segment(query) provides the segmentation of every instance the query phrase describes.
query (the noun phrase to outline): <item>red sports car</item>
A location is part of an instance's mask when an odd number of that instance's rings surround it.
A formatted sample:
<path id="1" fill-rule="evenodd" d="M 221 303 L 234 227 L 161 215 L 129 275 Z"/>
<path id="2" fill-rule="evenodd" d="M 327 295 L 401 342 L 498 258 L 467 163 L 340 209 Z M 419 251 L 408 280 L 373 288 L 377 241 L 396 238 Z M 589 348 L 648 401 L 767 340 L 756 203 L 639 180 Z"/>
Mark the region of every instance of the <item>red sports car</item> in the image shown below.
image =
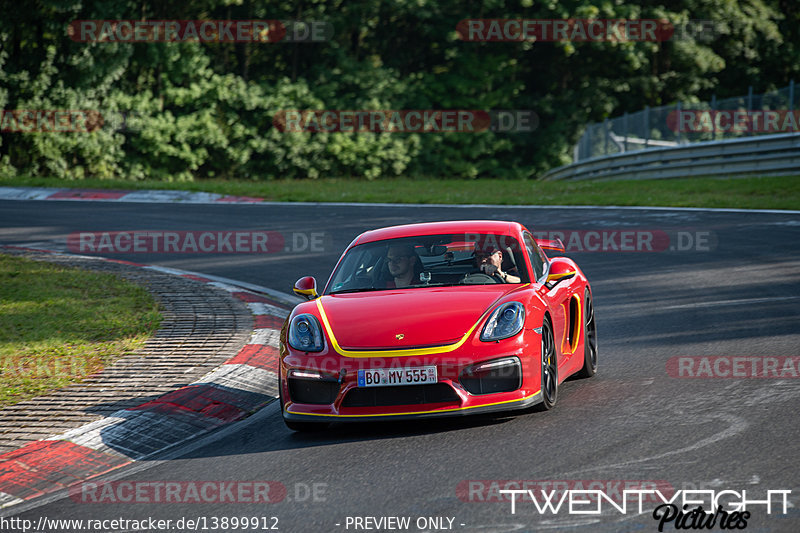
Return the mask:
<path id="1" fill-rule="evenodd" d="M 544 251 L 564 252 L 562 242 L 538 240 L 520 223 L 495 221 L 452 221 L 398 226 L 364 232 L 345 249 L 320 297 L 313 277 L 300 278 L 293 290 L 309 299 L 295 307 L 281 330 L 279 385 L 282 414 L 288 427 L 297 431 L 321 429 L 333 421 L 398 419 L 478 413 L 525 408 L 538 404 L 542 409 L 551 409 L 557 403 L 559 383 L 574 374 L 590 378 L 597 369 L 597 338 L 590 285 L 578 266 L 566 257 L 548 258 Z"/>

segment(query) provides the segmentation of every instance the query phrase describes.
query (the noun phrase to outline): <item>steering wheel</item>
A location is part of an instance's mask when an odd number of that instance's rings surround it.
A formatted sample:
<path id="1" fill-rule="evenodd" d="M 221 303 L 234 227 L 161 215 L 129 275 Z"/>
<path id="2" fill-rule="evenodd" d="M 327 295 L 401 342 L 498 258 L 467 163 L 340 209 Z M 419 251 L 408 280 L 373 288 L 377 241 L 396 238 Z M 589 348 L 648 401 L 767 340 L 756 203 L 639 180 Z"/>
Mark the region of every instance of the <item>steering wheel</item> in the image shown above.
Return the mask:
<path id="1" fill-rule="evenodd" d="M 497 279 L 484 273 L 469 273 L 471 274 L 466 274 L 462 281 L 462 284 L 495 284 L 500 282 Z"/>

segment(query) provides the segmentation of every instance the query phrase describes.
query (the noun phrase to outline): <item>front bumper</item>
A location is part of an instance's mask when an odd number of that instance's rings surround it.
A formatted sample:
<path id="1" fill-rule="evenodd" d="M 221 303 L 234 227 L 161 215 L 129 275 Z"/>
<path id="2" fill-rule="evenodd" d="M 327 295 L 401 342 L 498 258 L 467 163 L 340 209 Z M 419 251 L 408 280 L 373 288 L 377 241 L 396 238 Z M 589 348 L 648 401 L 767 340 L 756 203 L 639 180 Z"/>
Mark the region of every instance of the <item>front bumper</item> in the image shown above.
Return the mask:
<path id="1" fill-rule="evenodd" d="M 541 402 L 539 357 L 530 357 L 531 349 L 520 337 L 496 343 L 475 344 L 462 353 L 437 354 L 418 357 L 353 358 L 330 354 L 321 356 L 295 353 L 286 349 L 280 368 L 283 418 L 295 421 L 359 421 L 389 419 L 394 420 L 489 413 L 527 408 Z M 437 384 L 358 387 L 357 376 L 359 369 L 390 368 L 413 368 L 433 365 L 437 367 Z M 500 374 L 492 362 L 501 362 Z M 476 367 L 482 374 L 476 376 Z M 304 379 L 296 379 L 299 373 Z"/>
<path id="2" fill-rule="evenodd" d="M 402 420 L 421 419 L 437 417 L 453 417 L 501 412 L 525 409 L 542 402 L 541 392 L 537 392 L 529 396 L 515 400 L 469 406 L 440 408 L 429 410 L 397 412 L 351 413 L 324 413 L 283 410 L 283 417 L 287 420 L 295 421 L 332 422 L 364 422 L 386 420 Z M 297 403 L 291 406 L 295 408 L 300 407 Z M 426 407 L 422 405 L 413 407 Z"/>

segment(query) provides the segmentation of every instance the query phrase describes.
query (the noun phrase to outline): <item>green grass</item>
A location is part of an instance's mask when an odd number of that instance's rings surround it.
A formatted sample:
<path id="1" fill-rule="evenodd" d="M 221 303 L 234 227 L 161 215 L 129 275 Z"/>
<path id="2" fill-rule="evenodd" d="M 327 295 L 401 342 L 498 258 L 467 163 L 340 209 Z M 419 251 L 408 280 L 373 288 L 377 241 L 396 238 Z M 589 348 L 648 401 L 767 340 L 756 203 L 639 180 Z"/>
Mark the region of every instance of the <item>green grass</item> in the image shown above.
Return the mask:
<path id="1" fill-rule="evenodd" d="M 615 181 L 555 182 L 505 180 L 479 180 L 412 178 L 381 179 L 373 181 L 346 179 L 248 181 L 203 180 L 184 182 L 103 180 L 61 181 L 56 179 L 19 177 L 0 180 L 0 186 L 33 186 L 119 189 L 176 189 L 258 197 L 271 201 L 346 202 L 381 202 L 404 203 L 592 205 L 755 208 L 778 209 L 800 209 L 800 175 L 777 177 L 716 178 L 699 178 L 637 181 L 633 180 Z"/>
<path id="2" fill-rule="evenodd" d="M 79 381 L 106 366 L 118 358 L 142 346 L 148 337 L 158 329 L 161 319 L 156 302 L 144 289 L 109 274 L 92 272 L 0 254 L 0 408 Z"/>

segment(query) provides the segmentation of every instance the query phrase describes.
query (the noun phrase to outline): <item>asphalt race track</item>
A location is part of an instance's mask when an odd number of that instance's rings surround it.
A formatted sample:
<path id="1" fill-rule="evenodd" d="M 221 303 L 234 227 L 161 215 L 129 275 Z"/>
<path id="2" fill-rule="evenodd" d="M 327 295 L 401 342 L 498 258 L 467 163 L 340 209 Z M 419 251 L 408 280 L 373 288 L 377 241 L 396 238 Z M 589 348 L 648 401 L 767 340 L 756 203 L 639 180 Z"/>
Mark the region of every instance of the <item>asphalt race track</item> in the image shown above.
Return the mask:
<path id="1" fill-rule="evenodd" d="M 747 500 L 764 500 L 768 491 L 791 490 L 785 514 L 776 494 L 770 515 L 765 504 L 750 505 L 746 531 L 800 531 L 800 378 L 800 214 L 681 210 L 319 205 L 180 205 L 95 202 L 0 201 L 0 243 L 65 249 L 69 233 L 145 230 L 194 231 L 268 230 L 282 233 L 285 251 L 270 254 L 162 253 L 102 254 L 110 257 L 213 274 L 289 292 L 296 278 L 312 274 L 322 286 L 344 247 L 360 232 L 376 227 L 414 222 L 459 219 L 503 219 L 520 221 L 533 231 L 562 231 L 573 240 L 571 248 L 601 248 L 597 251 L 570 252 L 592 283 L 600 346 L 599 371 L 593 379 L 565 381 L 555 411 L 502 417 L 338 426 L 323 434 L 301 435 L 285 429 L 275 403 L 214 439 L 207 439 L 180 457 L 137 464 L 114 475 L 116 480 L 136 482 L 277 481 L 287 490 L 276 503 L 242 503 L 248 496 L 233 494 L 241 502 L 185 503 L 86 502 L 79 494 L 27 509 L 15 516 L 36 522 L 42 517 L 72 519 L 203 519 L 206 531 L 254 531 L 220 519 L 266 517 L 257 524 L 287 532 L 393 530 L 359 518 L 410 517 L 409 531 L 453 530 L 478 533 L 562 530 L 596 532 L 658 531 L 652 512 L 657 503 L 645 500 L 643 515 L 630 506 L 624 514 L 605 504 L 602 515 L 539 512 L 528 497 L 518 497 L 515 509 L 495 491 L 511 480 L 542 482 L 534 487 L 616 490 L 656 486 L 678 490 L 747 491 Z M 747 377 L 763 360 L 780 361 L 766 377 Z M 641 251 L 619 251 L 633 243 Z M 663 530 L 675 531 L 674 521 Z"/>

